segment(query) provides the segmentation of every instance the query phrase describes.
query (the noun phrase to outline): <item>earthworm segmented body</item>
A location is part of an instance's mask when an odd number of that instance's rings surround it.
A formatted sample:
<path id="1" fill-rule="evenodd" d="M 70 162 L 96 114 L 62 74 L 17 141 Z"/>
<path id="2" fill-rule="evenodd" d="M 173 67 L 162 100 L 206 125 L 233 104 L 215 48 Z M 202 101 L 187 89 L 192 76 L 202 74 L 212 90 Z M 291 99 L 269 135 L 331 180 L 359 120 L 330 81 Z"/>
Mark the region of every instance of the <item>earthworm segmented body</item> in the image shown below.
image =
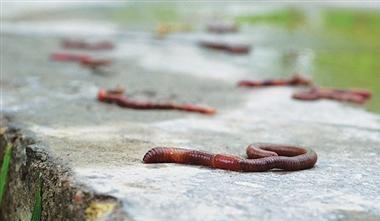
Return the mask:
<path id="1" fill-rule="evenodd" d="M 143 163 L 175 163 L 182 164 L 199 165 L 217 169 L 247 172 L 261 172 L 273 169 L 280 169 L 288 171 L 302 170 L 312 168 L 315 164 L 317 160 L 317 155 L 313 150 L 309 150 L 302 147 L 274 144 L 252 144 L 247 147 L 246 153 L 247 152 L 248 159 L 241 158 L 237 156 L 222 154 L 214 154 L 202 151 L 179 148 L 163 147 L 157 147 L 153 148 L 146 153 L 143 159 Z"/>
<path id="2" fill-rule="evenodd" d="M 191 104 L 184 104 L 168 103 L 170 102 L 164 103 L 146 102 L 130 100 L 129 98 L 124 95 L 122 91 L 118 90 L 112 90 L 108 91 L 101 89 L 98 93 L 98 100 L 104 102 L 111 103 L 115 103 L 121 107 L 129 108 L 134 109 L 140 109 L 145 110 L 149 109 L 172 110 L 177 110 L 191 112 L 195 112 L 203 114 L 212 115 L 216 113 L 215 109 L 207 107 L 203 107 Z"/>
<path id="3" fill-rule="evenodd" d="M 291 78 L 287 79 L 275 79 L 257 80 L 255 81 L 251 80 L 247 80 L 239 81 L 238 84 L 239 87 L 259 87 L 278 86 L 297 86 L 302 85 L 307 86 L 312 84 L 311 80 L 303 76 L 299 75 L 293 75 Z"/>
<path id="4" fill-rule="evenodd" d="M 52 60 L 56 61 L 73 62 L 81 62 L 82 60 L 86 60 L 91 59 L 90 56 L 86 55 L 79 54 L 65 53 L 53 53 L 50 57 Z"/>
<path id="5" fill-rule="evenodd" d="M 94 42 L 90 43 L 83 40 L 72 40 L 66 39 L 62 41 L 62 47 L 69 49 L 77 49 L 96 50 L 109 50 L 114 48 L 114 45 L 110 42 L 106 41 Z"/>
<path id="6" fill-rule="evenodd" d="M 199 42 L 200 46 L 212 49 L 219 50 L 227 52 L 234 54 L 245 54 L 249 53 L 250 49 L 250 46 L 245 44 L 233 44 L 221 42 L 203 41 Z"/>
<path id="7" fill-rule="evenodd" d="M 314 87 L 307 91 L 298 92 L 292 95 L 294 96 L 291 96 L 295 99 L 302 100 L 308 100 L 310 101 L 322 99 L 329 99 L 333 100 L 351 102 L 361 104 L 365 103 L 371 96 L 371 94 L 369 91 L 362 89 L 351 89 L 345 90 L 341 89 L 321 88 Z"/>

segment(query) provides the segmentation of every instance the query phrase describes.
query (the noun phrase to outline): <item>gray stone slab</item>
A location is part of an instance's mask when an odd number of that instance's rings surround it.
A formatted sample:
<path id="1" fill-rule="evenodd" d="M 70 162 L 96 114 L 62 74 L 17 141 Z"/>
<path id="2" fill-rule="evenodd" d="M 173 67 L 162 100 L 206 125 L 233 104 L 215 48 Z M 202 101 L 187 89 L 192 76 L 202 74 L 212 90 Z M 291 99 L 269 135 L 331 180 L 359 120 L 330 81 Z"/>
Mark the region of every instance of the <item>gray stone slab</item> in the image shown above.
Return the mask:
<path id="1" fill-rule="evenodd" d="M 235 88 L 235 82 L 242 77 L 252 77 L 249 69 L 239 64 L 239 58 L 205 52 L 191 44 L 182 45 L 175 41 L 141 40 L 131 39 L 119 40 L 119 49 L 106 55 L 115 59 L 115 63 L 105 74 L 96 74 L 75 64 L 53 62 L 48 59 L 50 53 L 59 50 L 59 38 L 50 36 L 26 36 L 2 32 L 2 86 L 3 91 L 4 113 L 11 113 L 30 130 L 34 132 L 52 156 L 60 158 L 74 171 L 76 180 L 98 192 L 114 196 L 121 200 L 125 211 L 134 220 L 206 220 L 210 221 L 251 220 L 380 220 L 380 176 L 379 172 L 380 138 L 380 117 L 355 107 L 330 101 L 302 102 L 291 100 L 291 94 L 295 89 L 286 87 L 270 89 L 251 90 Z M 296 144 L 311 147 L 317 152 L 319 157 L 316 167 L 309 170 L 294 172 L 237 173 L 200 167 L 168 164 L 146 165 L 141 161 L 145 152 L 155 146 L 177 146 L 244 156 L 245 147 L 252 142 L 266 142 Z M 98 88 L 109 88 L 117 85 L 127 86 L 127 95 L 137 99 L 168 100 L 206 104 L 218 108 L 218 115 L 211 116 L 171 111 L 140 111 L 124 109 L 95 101 Z M 264 47 L 259 47 L 254 56 L 269 55 Z"/>

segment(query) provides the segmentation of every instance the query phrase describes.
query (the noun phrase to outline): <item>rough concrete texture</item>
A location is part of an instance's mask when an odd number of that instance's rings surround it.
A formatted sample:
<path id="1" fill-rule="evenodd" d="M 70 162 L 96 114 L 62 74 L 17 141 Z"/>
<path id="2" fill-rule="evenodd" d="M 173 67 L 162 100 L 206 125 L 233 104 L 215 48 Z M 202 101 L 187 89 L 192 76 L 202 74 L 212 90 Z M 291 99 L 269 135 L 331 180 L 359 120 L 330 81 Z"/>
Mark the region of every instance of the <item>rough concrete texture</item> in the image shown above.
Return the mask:
<path id="1" fill-rule="evenodd" d="M 100 194 L 96 194 L 85 186 L 75 181 L 70 170 L 59 159 L 50 157 L 43 146 L 44 144 L 36 141 L 35 137 L 28 131 L 23 130 L 22 126 L 11 122 L 14 120 L 7 118 L 2 118 L 1 121 L 3 128 L 7 128 L 5 132 L 0 134 L 0 163 L 2 163 L 4 147 L 10 143 L 12 147 L 12 155 L 6 187 L 6 191 L 0 209 L 0 220 L 5 220 L 9 221 L 18 220 L 31 220 L 33 208 L 35 203 L 35 194 L 37 190 L 39 177 L 42 177 L 42 196 L 43 200 L 42 205 L 43 208 L 41 220 L 97 220 L 125 220 L 125 214 L 121 209 L 119 201 L 113 197 Z M 104 205 L 110 205 L 108 211 L 103 209 Z"/>
<path id="2" fill-rule="evenodd" d="M 60 51 L 59 40 L 65 33 L 53 32 L 60 29 L 56 27 L 49 35 L 24 35 L 17 30 L 7 29 L 2 34 L 2 78 L 1 85 L 4 95 L 4 112 L 13 115 L 16 121 L 23 123 L 23 129 L 34 132 L 36 143 L 44 143 L 39 148 L 47 151 L 52 158 L 59 158 L 73 173 L 76 181 L 98 193 L 115 197 L 122 202 L 123 209 L 131 220 L 179 220 L 183 221 L 272 220 L 380 220 L 380 177 L 379 173 L 380 137 L 380 117 L 355 107 L 330 101 L 304 102 L 291 100 L 291 94 L 295 89 L 286 87 L 254 90 L 235 88 L 235 82 L 242 78 L 266 78 L 252 74 L 252 67 L 272 64 L 264 59 L 276 61 L 276 50 L 257 43 L 251 55 L 234 57 L 230 55 L 201 49 L 192 40 L 201 37 L 192 34 L 159 40 L 152 39 L 149 34 L 136 37 L 125 35 L 107 36 L 117 42 L 117 49 L 97 56 L 112 57 L 116 62 L 104 73 L 94 73 L 76 64 L 53 62 L 48 59 L 50 52 Z M 178 146 L 244 156 L 245 147 L 252 142 L 269 142 L 301 145 L 313 148 L 319 157 L 316 167 L 310 170 L 291 172 L 238 173 L 200 167 L 168 164 L 144 165 L 141 160 L 145 152 L 155 146 Z M 130 97 L 138 99 L 167 100 L 205 104 L 218 108 L 218 115 L 212 116 L 172 111 L 141 111 L 122 109 L 116 106 L 97 102 L 95 98 L 98 88 L 111 88 L 117 85 L 125 86 Z M 306 53 L 302 64 L 309 59 Z"/>

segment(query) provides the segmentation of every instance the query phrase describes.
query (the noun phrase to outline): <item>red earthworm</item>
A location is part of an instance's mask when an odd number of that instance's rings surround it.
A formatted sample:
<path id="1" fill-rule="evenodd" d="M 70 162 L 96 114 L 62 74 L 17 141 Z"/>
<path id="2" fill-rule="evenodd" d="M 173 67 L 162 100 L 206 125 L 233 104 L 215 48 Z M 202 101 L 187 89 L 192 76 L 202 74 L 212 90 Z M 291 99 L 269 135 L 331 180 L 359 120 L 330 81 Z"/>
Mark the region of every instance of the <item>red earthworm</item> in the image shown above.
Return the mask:
<path id="1" fill-rule="evenodd" d="M 112 60 L 106 59 L 101 59 L 85 58 L 87 59 L 82 59 L 80 62 L 81 65 L 84 66 L 94 69 L 95 69 L 101 66 L 106 66 L 111 64 L 112 62 Z"/>
<path id="2" fill-rule="evenodd" d="M 257 81 L 249 80 L 238 81 L 238 86 L 243 87 L 258 87 L 277 86 L 287 86 L 285 85 L 294 86 L 303 85 L 307 86 L 312 84 L 312 82 L 310 79 L 300 75 L 293 75 L 291 78 L 287 79 L 276 79 L 256 80 Z"/>
<path id="3" fill-rule="evenodd" d="M 86 55 L 79 54 L 65 53 L 53 53 L 50 57 L 52 60 L 57 61 L 68 61 L 81 62 L 82 60 L 86 60 L 91 59 L 90 56 Z"/>
<path id="4" fill-rule="evenodd" d="M 367 99 L 371 97 L 371 92 L 365 89 L 360 89 L 356 88 L 352 89 L 336 89 L 324 88 L 320 88 L 320 90 L 331 91 L 336 93 L 351 94 L 357 95 Z"/>
<path id="5" fill-rule="evenodd" d="M 250 46 L 245 44 L 234 44 L 222 42 L 200 41 L 200 46 L 212 49 L 225 51 L 230 53 L 237 54 L 245 54 L 249 53 L 250 49 Z"/>
<path id="6" fill-rule="evenodd" d="M 157 147 L 153 148 L 146 153 L 143 158 L 143 163 L 175 163 L 182 164 L 199 165 L 217 169 L 247 172 L 261 172 L 273 169 L 280 169 L 288 171 L 302 170 L 312 168 L 315 164 L 317 160 L 317 155 L 313 150 L 295 146 L 275 144 L 252 144 L 247 147 L 246 153 L 247 152 L 248 159 L 241 158 L 237 156 L 222 154 L 214 154 L 203 151 L 170 147 Z"/>
<path id="7" fill-rule="evenodd" d="M 303 91 L 295 93 L 292 97 L 295 99 L 302 100 L 309 100 L 328 99 L 340 101 L 344 101 L 356 103 L 361 104 L 365 102 L 371 97 L 371 93 L 369 91 L 362 89 L 346 89 L 348 90 L 342 89 L 320 88 L 314 87 L 307 91 Z"/>
<path id="8" fill-rule="evenodd" d="M 113 49 L 114 47 L 114 45 L 110 42 L 107 41 L 93 42 L 92 43 L 81 40 L 72 40 L 66 39 L 62 41 L 62 47 L 70 49 L 78 49 L 97 50 L 106 50 Z"/>
<path id="9" fill-rule="evenodd" d="M 204 114 L 212 115 L 216 113 L 215 109 L 207 107 L 203 107 L 191 104 L 184 104 L 168 103 L 170 102 L 164 103 L 146 102 L 130 100 L 129 98 L 123 95 L 120 91 L 116 92 L 112 91 L 108 91 L 101 89 L 98 93 L 98 100 L 104 102 L 111 103 L 115 103 L 121 107 L 129 108 L 134 109 L 140 109 L 144 110 L 149 109 L 174 110 L 186 111 L 191 112 L 196 112 Z"/>

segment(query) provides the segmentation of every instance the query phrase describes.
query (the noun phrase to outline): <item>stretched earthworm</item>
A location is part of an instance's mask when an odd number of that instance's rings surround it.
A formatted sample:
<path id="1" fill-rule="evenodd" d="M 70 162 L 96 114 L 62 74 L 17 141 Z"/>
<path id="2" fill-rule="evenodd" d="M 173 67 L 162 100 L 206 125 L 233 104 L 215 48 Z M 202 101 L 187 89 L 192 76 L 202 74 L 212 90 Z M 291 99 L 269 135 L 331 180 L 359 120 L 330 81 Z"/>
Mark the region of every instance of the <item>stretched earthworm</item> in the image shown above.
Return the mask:
<path id="1" fill-rule="evenodd" d="M 95 59 L 90 56 L 81 54 L 61 53 L 53 53 L 50 57 L 52 60 L 56 61 L 73 62 L 77 62 L 79 63 L 83 66 L 88 67 L 92 69 L 96 69 L 101 66 L 111 65 L 112 61 L 108 59 Z"/>
<path id="2" fill-rule="evenodd" d="M 88 67 L 92 69 L 96 69 L 101 66 L 106 66 L 111 64 L 112 62 L 112 60 L 106 59 L 100 59 L 86 58 L 81 60 L 80 63 L 83 66 Z"/>
<path id="3" fill-rule="evenodd" d="M 367 99 L 371 97 L 371 92 L 365 89 L 360 89 L 356 88 L 350 89 L 344 89 L 326 88 L 319 88 L 319 90 L 330 91 L 333 93 L 337 93 L 350 94 L 357 95 Z"/>
<path id="4" fill-rule="evenodd" d="M 215 109 L 207 107 L 203 107 L 191 104 L 184 104 L 168 103 L 170 102 L 165 103 L 145 102 L 141 101 L 137 101 L 131 100 L 123 94 L 123 92 L 119 90 L 111 90 L 107 91 L 101 88 L 98 93 L 98 100 L 102 102 L 115 103 L 121 107 L 145 110 L 149 109 L 172 110 L 177 110 L 191 112 L 199 112 L 197 113 L 212 115 L 216 113 Z"/>
<path id="5" fill-rule="evenodd" d="M 303 76 L 297 74 L 288 79 L 276 79 L 256 80 L 243 80 L 238 82 L 238 86 L 241 87 L 259 87 L 278 86 L 294 86 L 303 85 L 307 86 L 312 84 L 312 82 L 310 79 Z"/>
<path id="6" fill-rule="evenodd" d="M 250 50 L 250 46 L 245 44 L 235 44 L 222 42 L 204 41 L 199 42 L 200 46 L 208 48 L 217 50 L 221 50 L 227 52 L 235 54 L 245 54 L 249 53 Z"/>
<path id="7" fill-rule="evenodd" d="M 273 169 L 280 169 L 288 171 L 302 170 L 312 168 L 315 164 L 317 160 L 317 155 L 313 150 L 295 146 L 275 144 L 261 144 L 252 144 L 248 146 L 246 152 L 249 159 L 241 158 L 237 156 L 222 154 L 214 154 L 203 151 L 170 147 L 155 147 L 148 151 L 143 158 L 143 163 L 175 163 L 182 164 L 199 165 L 217 169 L 247 172 L 261 172 Z"/>
<path id="8" fill-rule="evenodd" d="M 62 41 L 62 47 L 70 49 L 77 49 L 96 50 L 106 50 L 113 49 L 114 47 L 114 45 L 110 42 L 106 41 L 92 42 L 92 43 L 84 41 L 85 40 L 72 40 L 66 39 Z"/>
<path id="9" fill-rule="evenodd" d="M 56 61 L 60 61 L 69 62 L 67 61 L 74 62 L 81 62 L 82 60 L 86 60 L 91 59 L 90 56 L 81 54 L 63 53 L 54 53 L 49 57 L 53 60 Z"/>
<path id="10" fill-rule="evenodd" d="M 315 87 L 305 91 L 303 91 L 295 93 L 292 97 L 295 99 L 302 100 L 308 100 L 310 101 L 322 99 L 329 99 L 333 100 L 351 102 L 361 104 L 365 103 L 371 96 L 371 94 L 369 91 L 362 89 L 341 89 L 321 88 Z"/>

